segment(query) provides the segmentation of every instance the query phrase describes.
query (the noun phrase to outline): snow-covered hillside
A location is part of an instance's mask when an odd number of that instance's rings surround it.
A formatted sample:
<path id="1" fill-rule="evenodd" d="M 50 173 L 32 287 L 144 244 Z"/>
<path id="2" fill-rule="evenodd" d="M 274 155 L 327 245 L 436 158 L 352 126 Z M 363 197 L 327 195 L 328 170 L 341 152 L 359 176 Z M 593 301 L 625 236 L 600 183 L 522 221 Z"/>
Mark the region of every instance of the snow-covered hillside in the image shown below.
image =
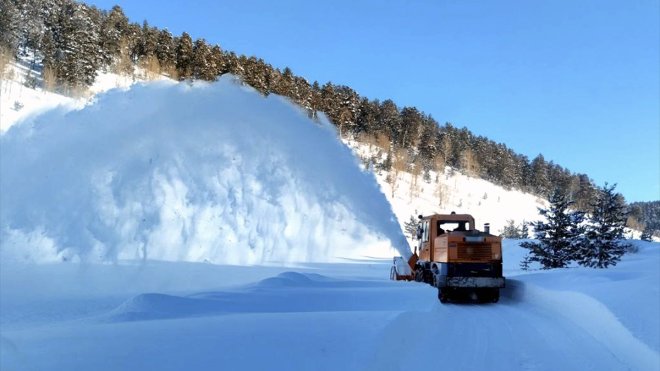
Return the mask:
<path id="1" fill-rule="evenodd" d="M 455 370 L 510 369 L 559 370 L 660 370 L 660 244 L 635 241 L 640 252 L 626 255 L 616 267 L 606 270 L 572 268 L 547 271 L 521 271 L 518 266 L 525 252 L 515 241 L 506 240 L 503 249 L 507 285 L 498 304 L 438 303 L 436 289 L 422 283 L 389 281 L 392 248 L 405 246 L 399 223 L 418 213 L 468 211 L 497 231 L 507 219 L 534 219 L 539 199 L 449 171 L 413 185 L 409 174 L 400 174 L 393 193 L 385 173 L 375 177 L 361 170 L 357 159 L 327 122 L 313 122 L 279 96 L 263 97 L 227 76 L 216 84 L 180 84 L 164 81 L 111 91 L 81 105 L 68 105 L 36 115 L 27 115 L 0 136 L 0 370 L 213 370 L 217 369 L 278 370 L 413 370 L 430 366 Z"/>
<path id="2" fill-rule="evenodd" d="M 382 190 L 391 204 L 402 227 L 412 218 L 416 220 L 417 214 L 428 215 L 436 213 L 447 214 L 452 212 L 473 214 L 477 223 L 477 228 L 482 229 L 483 223 L 490 223 L 492 232 L 499 233 L 510 219 L 517 225 L 540 219 L 538 207 L 547 207 L 549 202 L 536 196 L 515 190 L 507 190 L 482 179 L 467 176 L 447 166 L 443 172 L 430 171 L 426 181 L 422 174 L 415 176 L 406 171 L 392 172 L 373 170 Z M 383 151 L 375 146 L 347 140 L 347 145 L 353 148 L 358 158 L 365 159 L 384 157 Z"/>
<path id="3" fill-rule="evenodd" d="M 136 82 L 145 80 L 138 77 L 144 74 L 140 69 L 136 68 L 135 77 L 124 76 L 100 71 L 94 84 L 78 98 L 74 98 L 42 89 L 44 85 L 39 66 L 34 67 L 30 61 L 31 56 L 21 58 L 18 62 L 9 64 L 5 72 L 0 74 L 5 77 L 0 79 L 0 133 L 6 132 L 11 126 L 18 122 L 29 120 L 33 117 L 60 106 L 63 110 L 78 110 L 93 101 L 95 95 L 113 89 L 126 89 Z"/>
<path id="4" fill-rule="evenodd" d="M 486 181 L 466 176 L 448 167 L 443 173 L 432 172 L 426 181 L 420 175 L 415 178 L 409 173 L 399 172 L 395 175 L 396 183 L 389 180 L 393 175 L 385 171 L 375 171 L 377 181 L 388 200 L 401 226 L 413 216 L 420 214 L 459 212 L 474 214 L 479 225 L 490 221 L 492 231 L 499 232 L 508 220 L 513 220 L 516 224 L 539 219 L 537 207 L 546 205 L 545 201 L 534 196 L 517 191 L 507 190 Z M 38 88 L 34 89 L 23 86 L 29 71 L 27 61 L 23 60 L 10 71 L 14 79 L 2 81 L 4 87 L 0 109 L 0 117 L 2 117 L 2 131 L 6 131 L 14 123 L 24 121 L 31 122 L 33 118 L 50 109 L 57 107 L 63 112 L 82 109 L 86 105 L 95 101 L 95 95 L 117 87 L 124 90 L 136 82 L 145 82 L 139 78 L 142 74 L 138 69 L 133 77 L 120 76 L 101 72 L 87 94 L 89 98 L 74 99 L 44 91 Z M 358 156 L 366 157 L 373 156 L 377 149 L 348 140 L 347 145 L 354 149 Z M 19 235 L 18 238 L 39 238 L 34 236 Z M 383 255 L 382 251 L 371 251 L 372 255 Z M 29 72 L 35 76 L 40 76 L 37 70 Z"/>

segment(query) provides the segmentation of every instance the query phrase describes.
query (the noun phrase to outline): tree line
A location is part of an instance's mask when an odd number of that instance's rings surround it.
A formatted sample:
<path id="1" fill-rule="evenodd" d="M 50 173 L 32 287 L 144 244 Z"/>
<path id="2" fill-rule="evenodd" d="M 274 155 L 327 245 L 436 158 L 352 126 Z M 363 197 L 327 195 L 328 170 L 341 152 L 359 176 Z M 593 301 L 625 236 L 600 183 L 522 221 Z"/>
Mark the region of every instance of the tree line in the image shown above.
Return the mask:
<path id="1" fill-rule="evenodd" d="M 416 174 L 423 174 L 428 182 L 430 171 L 443 171 L 446 165 L 472 176 L 482 178 L 508 189 L 516 189 L 547 198 L 555 188 L 570 196 L 579 210 L 587 210 L 597 195 L 597 188 L 587 174 L 575 174 L 545 158 L 540 154 L 531 160 L 526 156 L 516 153 L 505 145 L 474 134 L 466 128 L 459 128 L 449 123 L 441 125 L 432 117 L 414 107 L 399 107 L 390 99 L 379 101 L 361 96 L 350 87 L 329 82 L 322 84 L 297 76 L 287 67 L 281 70 L 254 56 L 249 57 L 224 50 L 218 45 L 211 45 L 202 38 L 194 40 L 185 32 L 177 36 L 164 29 L 153 28 L 145 20 L 142 25 L 130 22 L 118 5 L 107 11 L 70 0 L 0 0 L 0 47 L 12 55 L 32 54 L 35 62 L 43 68 L 44 85 L 54 90 L 74 91 L 91 85 L 100 69 L 121 73 L 131 73 L 136 65 L 157 74 L 163 74 L 177 80 L 194 79 L 212 81 L 227 73 L 237 75 L 246 83 L 265 95 L 276 94 L 288 97 L 315 118 L 317 111 L 324 112 L 337 127 L 341 136 L 381 144 L 387 157 L 377 165 L 388 171 L 397 160 Z"/>

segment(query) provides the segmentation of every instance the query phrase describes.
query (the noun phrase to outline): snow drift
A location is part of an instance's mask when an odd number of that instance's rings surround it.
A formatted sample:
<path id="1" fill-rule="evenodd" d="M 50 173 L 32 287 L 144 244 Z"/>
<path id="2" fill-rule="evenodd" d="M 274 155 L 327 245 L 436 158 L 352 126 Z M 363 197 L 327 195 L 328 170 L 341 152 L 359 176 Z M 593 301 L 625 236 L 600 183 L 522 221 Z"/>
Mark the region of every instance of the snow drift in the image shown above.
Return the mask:
<path id="1" fill-rule="evenodd" d="M 349 149 L 342 145 L 328 121 L 312 122 L 299 109 L 277 96 L 264 97 L 228 76 L 215 83 L 178 84 L 163 82 L 135 86 L 128 91 L 113 91 L 99 96 L 96 103 L 78 111 L 54 110 L 15 126 L 0 137 L 1 259 L 6 260 L 54 261 L 59 260 L 106 261 L 139 258 L 245 264 L 273 261 L 324 261 L 366 254 L 390 255 L 392 245 L 405 255 L 409 250 L 392 210 L 371 174 L 363 172 Z"/>

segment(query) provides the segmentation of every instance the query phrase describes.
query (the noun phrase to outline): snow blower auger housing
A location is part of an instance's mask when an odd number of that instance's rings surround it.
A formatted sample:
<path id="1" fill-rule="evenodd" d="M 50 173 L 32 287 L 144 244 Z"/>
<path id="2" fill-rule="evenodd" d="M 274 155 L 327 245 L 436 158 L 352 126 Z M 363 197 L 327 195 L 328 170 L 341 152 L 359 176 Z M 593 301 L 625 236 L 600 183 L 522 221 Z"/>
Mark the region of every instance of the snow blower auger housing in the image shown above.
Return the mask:
<path id="1" fill-rule="evenodd" d="M 499 290 L 505 286 L 505 279 L 502 274 L 502 256 L 501 237 L 490 234 L 489 225 L 486 224 L 483 232 L 475 229 L 475 221 L 471 215 L 453 213 L 448 215 L 438 214 L 424 217 L 420 215 L 417 236 L 418 243 L 413 254 L 407 261 L 401 257 L 395 257 L 390 278 L 396 280 L 413 280 L 430 284 L 438 289 L 438 298 L 443 303 L 458 297 L 476 298 L 483 302 L 497 302 L 499 298 Z"/>

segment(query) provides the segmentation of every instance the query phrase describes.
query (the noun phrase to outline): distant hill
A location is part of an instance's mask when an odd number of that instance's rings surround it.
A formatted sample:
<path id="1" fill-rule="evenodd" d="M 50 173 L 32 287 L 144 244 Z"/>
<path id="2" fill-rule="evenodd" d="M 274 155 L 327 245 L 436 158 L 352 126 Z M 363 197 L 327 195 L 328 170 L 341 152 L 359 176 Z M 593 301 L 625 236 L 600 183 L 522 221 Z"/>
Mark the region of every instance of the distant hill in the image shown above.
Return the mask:
<path id="1" fill-rule="evenodd" d="M 639 230 L 644 230 L 649 232 L 658 237 L 660 237 L 660 201 L 652 201 L 650 202 L 634 202 L 629 205 L 630 213 L 630 223 L 635 224 L 631 226 Z"/>
<path id="2" fill-rule="evenodd" d="M 401 107 L 391 100 L 371 100 L 360 95 L 348 86 L 308 81 L 292 72 L 288 67 L 281 70 L 254 56 L 237 55 L 216 45 L 210 45 L 202 38 L 194 40 L 185 32 L 178 36 L 151 26 L 145 21 L 142 25 L 130 22 L 119 6 L 104 10 L 69 0 L 5 0 L 0 18 L 0 47 L 5 57 L 0 59 L 0 68 L 12 58 L 20 57 L 31 61 L 31 69 L 39 72 L 39 76 L 28 76 L 25 83 L 32 86 L 39 84 L 46 90 L 79 95 L 92 85 L 100 72 L 112 72 L 131 76 L 138 67 L 147 77 L 166 76 L 176 80 L 197 79 L 211 81 L 228 72 L 235 75 L 264 95 L 276 94 L 288 97 L 315 119 L 317 112 L 324 112 L 337 127 L 342 138 L 363 144 L 378 143 L 385 157 L 375 165 L 380 170 L 390 171 L 395 167 L 428 180 L 432 173 L 443 172 L 447 166 L 471 177 L 484 179 L 508 190 L 513 189 L 546 198 L 551 191 L 558 188 L 575 199 L 577 208 L 588 211 L 598 189 L 588 175 L 573 173 L 560 165 L 546 160 L 542 154 L 531 159 L 485 137 L 476 135 L 466 128 L 460 128 L 450 123 L 441 124 L 432 117 L 414 107 Z"/>

